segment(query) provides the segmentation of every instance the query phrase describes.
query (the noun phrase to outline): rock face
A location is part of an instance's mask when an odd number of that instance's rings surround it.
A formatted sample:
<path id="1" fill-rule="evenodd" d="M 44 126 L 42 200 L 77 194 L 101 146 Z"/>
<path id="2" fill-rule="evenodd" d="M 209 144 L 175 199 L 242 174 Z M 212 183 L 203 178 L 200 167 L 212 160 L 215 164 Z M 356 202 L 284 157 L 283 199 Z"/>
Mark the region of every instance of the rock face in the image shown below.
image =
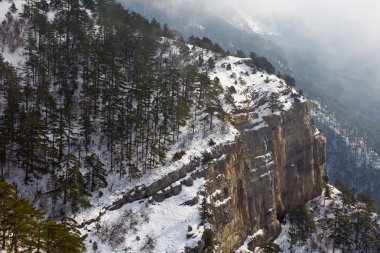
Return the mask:
<path id="1" fill-rule="evenodd" d="M 322 193 L 322 185 L 321 178 L 325 173 L 325 138 L 312 126 L 308 104 L 304 102 L 298 102 L 289 110 L 278 115 L 274 115 L 264 118 L 267 126 L 257 129 L 239 117 L 239 121 L 236 125 L 242 132 L 235 143 L 222 147 L 223 150 L 216 150 L 214 155 L 218 156 L 207 170 L 206 196 L 208 196 L 213 215 L 212 223 L 215 229 L 215 238 L 219 245 L 217 252 L 232 252 L 245 242 L 251 250 L 261 243 L 276 238 L 280 232 L 280 225 L 277 219 L 277 215 L 317 196 Z"/>

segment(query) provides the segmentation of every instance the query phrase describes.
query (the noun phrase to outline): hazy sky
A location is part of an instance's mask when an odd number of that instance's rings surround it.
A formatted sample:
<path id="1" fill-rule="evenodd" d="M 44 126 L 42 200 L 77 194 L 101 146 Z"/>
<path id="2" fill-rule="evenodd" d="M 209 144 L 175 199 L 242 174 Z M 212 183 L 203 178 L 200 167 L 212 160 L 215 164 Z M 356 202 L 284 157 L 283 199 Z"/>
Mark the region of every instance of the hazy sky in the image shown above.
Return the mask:
<path id="1" fill-rule="evenodd" d="M 348 68 L 352 67 L 352 77 L 362 75 L 366 77 L 365 85 L 369 85 L 380 91 L 380 78 L 380 0 L 374 0 L 144 0 L 166 9 L 173 14 L 180 14 L 181 8 L 199 8 L 218 15 L 223 15 L 228 18 L 231 14 L 230 10 L 237 10 L 252 18 L 264 31 L 279 33 L 289 46 L 297 47 L 307 46 L 303 50 L 311 50 L 315 55 L 315 60 L 320 66 L 322 65 L 339 75 L 340 71 L 347 71 Z M 119 0 L 126 2 L 142 0 Z"/>
<path id="2" fill-rule="evenodd" d="M 184 6 L 202 6 L 201 8 L 217 14 L 224 13 L 230 9 L 236 9 L 250 16 L 266 29 L 276 32 L 282 33 L 285 26 L 297 30 L 297 32 L 311 37 L 315 40 L 317 39 L 324 44 L 338 43 L 356 50 L 365 50 L 369 48 L 380 48 L 380 0 L 151 0 L 149 1 L 168 10 L 168 12 L 176 13 Z M 139 0 L 119 0 L 126 2 Z"/>

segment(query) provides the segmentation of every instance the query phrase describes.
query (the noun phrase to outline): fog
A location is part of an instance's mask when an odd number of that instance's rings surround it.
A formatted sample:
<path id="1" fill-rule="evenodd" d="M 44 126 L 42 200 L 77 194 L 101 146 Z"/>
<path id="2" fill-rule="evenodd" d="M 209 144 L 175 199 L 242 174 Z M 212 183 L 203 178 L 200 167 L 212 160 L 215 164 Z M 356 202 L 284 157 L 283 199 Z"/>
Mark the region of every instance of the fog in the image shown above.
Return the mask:
<path id="1" fill-rule="evenodd" d="M 363 87 L 370 100 L 375 100 L 374 94 L 380 94 L 380 30 L 378 26 L 380 22 L 380 1 L 374 0 L 319 0 L 315 1 L 295 0 L 210 0 L 151 0 L 147 2 L 173 16 L 180 16 L 184 10 L 190 10 L 197 14 L 201 9 L 210 15 L 221 16 L 233 20 L 236 13 L 241 13 L 251 18 L 264 32 L 278 34 L 270 38 L 287 50 L 290 57 L 298 60 L 299 66 L 304 63 L 298 59 L 309 61 L 309 65 L 319 70 L 318 74 L 326 73 L 326 77 L 318 81 L 331 80 L 326 85 L 333 85 L 338 82 L 349 93 L 358 87 Z M 142 2 L 138 0 L 119 0 L 124 3 L 133 2 Z M 339 77 L 334 79 L 333 75 Z"/>

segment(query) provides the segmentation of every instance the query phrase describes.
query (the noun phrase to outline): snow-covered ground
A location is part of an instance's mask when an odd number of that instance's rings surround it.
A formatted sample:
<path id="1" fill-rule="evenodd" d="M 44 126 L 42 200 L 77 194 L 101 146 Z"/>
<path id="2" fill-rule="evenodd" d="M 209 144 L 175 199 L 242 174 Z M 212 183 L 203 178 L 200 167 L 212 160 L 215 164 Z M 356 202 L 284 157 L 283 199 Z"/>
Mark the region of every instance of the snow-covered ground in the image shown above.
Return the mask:
<path id="1" fill-rule="evenodd" d="M 325 199 L 324 194 L 308 202 L 307 207 L 316 222 L 317 226 L 317 231 L 314 236 L 321 235 L 323 232 L 321 226 L 318 226 L 318 222 L 327 217 L 332 217 L 331 211 L 333 207 L 341 208 L 343 204 L 341 192 L 334 187 L 330 186 L 331 192 L 331 199 Z M 324 252 L 328 253 L 332 252 L 332 248 L 327 246 L 325 242 L 319 242 L 317 250 L 312 245 L 312 241 L 310 238 L 306 243 L 302 245 L 299 244 L 291 246 L 290 240 L 291 241 L 289 233 L 290 225 L 289 221 L 287 220 L 286 224 L 282 225 L 282 229 L 281 233 L 274 242 L 282 247 L 284 253 L 297 252 L 303 253 L 316 252 L 314 253 Z M 337 248 L 334 252 L 338 252 Z"/>
<path id="2" fill-rule="evenodd" d="M 108 211 L 101 217 L 100 221 L 83 228 L 81 232 L 88 235 L 86 242 L 91 253 L 91 243 L 97 242 L 100 252 L 152 252 L 182 252 L 185 246 L 192 246 L 200 240 L 204 227 L 199 225 L 200 221 L 199 210 L 202 197 L 199 198 L 197 204 L 190 206 L 183 205 L 184 202 L 193 199 L 202 191 L 205 180 L 201 178 L 196 180 L 193 186 L 189 187 L 184 186 L 180 194 L 169 198 L 160 203 L 144 200 L 125 205 L 121 209 L 114 211 Z M 227 113 L 233 114 L 240 110 L 240 113 L 246 113 L 250 110 L 252 124 L 256 130 L 267 125 L 262 117 L 282 113 L 279 111 L 272 112 L 267 101 L 257 107 L 256 102 L 266 99 L 273 93 L 279 93 L 279 100 L 283 105 L 283 110 L 289 110 L 295 101 L 292 95 L 298 94 L 296 90 L 288 87 L 284 81 L 275 76 L 260 72 L 254 74 L 252 69 L 243 62 L 250 60 L 230 56 L 216 60 L 215 69 L 209 73 L 211 80 L 217 77 L 220 81 L 220 85 L 223 91 L 219 96 L 220 104 Z M 90 200 L 94 207 L 82 211 L 75 218 L 80 223 L 96 217 L 108 206 L 121 197 L 125 192 L 139 185 L 148 185 L 189 163 L 197 157 L 201 158 L 204 151 L 210 152 L 213 148 L 208 143 L 211 138 L 217 145 L 223 145 L 234 141 L 239 132 L 230 122 L 214 118 L 213 123 L 213 130 L 209 131 L 201 120 L 208 115 L 204 113 L 193 120 L 180 130 L 181 134 L 178 140 L 167 153 L 168 159 L 164 165 L 143 175 L 141 178 L 126 182 L 123 180 L 113 179 L 112 187 L 102 190 L 104 195 L 100 198 L 94 197 Z M 110 243 L 106 230 L 123 223 L 126 227 L 122 237 L 118 243 Z M 209 57 L 216 57 L 215 54 L 196 47 L 191 53 L 193 59 L 198 59 L 197 55 L 202 55 L 206 63 Z M 180 161 L 172 161 L 173 154 L 181 150 L 186 152 Z M 233 85 L 237 93 L 230 94 L 228 89 Z M 233 102 L 225 100 L 228 93 L 232 96 Z M 195 125 L 195 134 L 192 133 L 191 125 Z M 191 227 L 191 235 L 187 236 L 189 227 Z M 301 102 L 306 100 L 302 97 L 298 97 Z M 207 67 L 199 69 L 204 72 Z M 231 65 L 231 69 L 227 69 L 227 65 Z M 172 53 L 177 51 L 174 47 Z"/>
<path id="3" fill-rule="evenodd" d="M 24 52 L 24 51 L 23 47 L 17 48 L 15 52 L 11 52 L 8 46 L 4 45 L 3 46 L 0 41 L 0 53 L 3 57 L 5 61 L 9 63 L 16 68 L 19 68 L 24 61 L 25 57 L 23 56 Z M 7 13 L 11 11 L 8 9 L 12 6 L 12 2 L 5 0 L 4 0 L 0 2 L 0 25 L 6 18 Z M 13 0 L 17 9 L 16 13 L 11 14 L 13 18 L 15 20 L 19 19 L 19 15 L 22 10 L 22 7 L 24 0 Z"/>
<path id="4" fill-rule="evenodd" d="M 334 218 L 333 209 L 343 209 L 342 193 L 333 186 L 329 185 L 331 197 L 326 199 L 323 194 L 308 202 L 306 206 L 315 222 L 316 226 L 316 231 L 309 237 L 305 243 L 297 243 L 292 245 L 289 232 L 291 227 L 291 225 L 287 217 L 285 224 L 281 225 L 281 233 L 273 242 L 281 247 L 284 253 L 323 253 L 342 252 L 341 250 L 336 248 L 333 251 L 331 240 L 325 239 L 328 238 L 325 226 L 326 226 L 326 219 L 330 219 Z M 248 244 L 254 238 L 262 235 L 262 230 L 258 230 L 254 235 L 248 237 L 242 246 L 234 252 L 239 253 L 263 253 L 263 250 L 258 247 L 253 251 L 248 250 Z M 363 205 L 362 203 L 357 203 L 355 207 L 353 206 L 346 207 L 349 212 L 354 212 L 359 207 Z M 376 214 L 372 215 L 376 218 Z"/>
<path id="5" fill-rule="evenodd" d="M 332 241 L 328 239 L 327 233 L 324 228 L 326 225 L 326 219 L 333 219 L 334 217 L 333 209 L 338 209 L 343 210 L 343 196 L 341 192 L 333 186 L 329 185 L 331 196 L 330 198 L 325 198 L 324 193 L 320 196 L 308 202 L 307 207 L 316 224 L 316 230 L 304 244 L 299 244 L 291 245 L 290 241 L 291 241 L 289 233 L 290 225 L 288 219 L 285 225 L 282 225 L 282 232 L 274 242 L 282 247 L 284 253 L 298 252 L 303 253 L 322 253 L 320 252 L 329 253 L 335 252 L 338 253 L 343 251 L 337 248 L 333 249 Z M 346 206 L 346 210 L 350 213 L 354 212 L 358 208 L 363 206 L 363 203 L 356 203 L 356 206 Z M 375 213 L 372 217 L 377 217 Z"/>

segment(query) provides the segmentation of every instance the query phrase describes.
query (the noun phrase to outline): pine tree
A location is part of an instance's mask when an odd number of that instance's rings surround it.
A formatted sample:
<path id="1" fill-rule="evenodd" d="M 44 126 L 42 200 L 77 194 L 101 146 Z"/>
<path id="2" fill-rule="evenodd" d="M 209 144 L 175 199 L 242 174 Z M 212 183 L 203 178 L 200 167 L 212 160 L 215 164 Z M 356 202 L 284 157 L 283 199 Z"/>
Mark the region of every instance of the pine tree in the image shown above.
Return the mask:
<path id="1" fill-rule="evenodd" d="M 335 252 L 335 249 L 338 248 L 344 249 L 349 246 L 351 242 L 350 235 L 350 222 L 348 217 L 344 212 L 344 211 L 339 208 L 333 208 L 334 218 L 330 218 L 327 220 L 328 224 L 328 227 L 330 231 L 330 238 L 333 242 L 333 252 Z"/>
<path id="2" fill-rule="evenodd" d="M 289 231 L 292 241 L 293 242 L 299 242 L 303 243 L 306 242 L 307 238 L 316 230 L 316 226 L 314 221 L 312 217 L 307 209 L 305 204 L 303 204 L 292 210 L 289 215 L 289 219 L 292 225 L 291 229 Z"/>
<path id="3" fill-rule="evenodd" d="M 260 246 L 260 250 L 261 249 L 266 253 L 278 253 L 283 252 L 283 251 L 279 245 L 273 242 L 269 242 L 269 243 L 264 244 Z"/>
<path id="4" fill-rule="evenodd" d="M 90 189 L 91 193 L 92 192 L 99 188 L 99 187 L 102 188 L 107 186 L 106 174 L 107 174 L 103 164 L 100 159 L 97 155 L 93 153 L 85 158 L 86 166 L 89 170 L 88 175 L 88 182 Z"/>
<path id="5" fill-rule="evenodd" d="M 282 110 L 283 105 L 279 100 L 279 94 L 277 93 L 272 93 L 269 98 L 269 108 L 271 109 L 272 113 L 278 110 Z"/>

